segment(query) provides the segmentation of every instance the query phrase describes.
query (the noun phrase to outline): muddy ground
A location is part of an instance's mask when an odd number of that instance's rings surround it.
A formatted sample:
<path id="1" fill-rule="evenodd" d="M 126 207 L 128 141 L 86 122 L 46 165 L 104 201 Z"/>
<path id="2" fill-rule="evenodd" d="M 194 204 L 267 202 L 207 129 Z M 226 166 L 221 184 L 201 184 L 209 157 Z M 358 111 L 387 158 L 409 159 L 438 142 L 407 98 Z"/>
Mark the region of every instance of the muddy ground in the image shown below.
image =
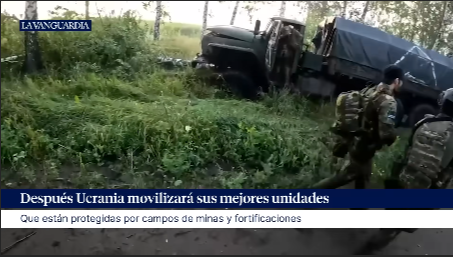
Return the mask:
<path id="1" fill-rule="evenodd" d="M 49 255 L 58 254 L 73 255 L 77 254 L 86 255 L 224 255 L 296 255 L 315 254 L 350 255 L 379 229 L 304 229 L 300 231 L 293 229 L 34 229 L 1 229 L 1 248 L 3 249 L 35 230 L 36 234 L 7 252 L 8 255 Z M 453 229 L 420 229 L 412 234 L 402 233 L 395 241 L 376 255 L 453 255 Z M 351 188 L 350 184 L 343 188 Z"/>
<path id="2" fill-rule="evenodd" d="M 187 230 L 175 229 L 37 229 L 35 235 L 15 247 L 5 254 L 15 255 L 24 254 L 29 255 L 76 254 L 91 255 L 130 255 L 134 254 L 159 255 L 216 255 L 233 254 L 268 255 L 273 254 L 284 255 L 307 254 L 351 254 L 353 250 L 360 246 L 377 229 L 306 229 L 299 231 L 292 229 L 191 229 Z M 425 255 L 442 255 L 453 254 L 453 229 L 421 229 L 413 234 L 403 234 L 389 246 L 379 254 L 383 255 L 398 254 Z M 1 229 L 1 245 L 3 249 L 22 237 L 33 231 L 32 229 Z"/>
<path id="3" fill-rule="evenodd" d="M 226 255 L 302 255 L 315 254 L 350 255 L 379 229 L 303 229 L 299 231 L 292 229 L 33 229 L 1 229 L 1 248 L 3 249 L 32 232 L 36 231 L 35 235 L 24 241 L 3 255 L 74 255 L 78 254 L 85 255 Z M 420 229 L 412 234 L 403 233 L 386 248 L 375 255 L 453 255 L 453 229 Z M 343 188 L 353 188 L 349 185 Z"/>
<path id="4" fill-rule="evenodd" d="M 86 255 L 228 255 L 301 255 L 315 254 L 350 255 L 366 241 L 377 229 L 304 229 L 300 231 L 293 229 L 34 229 L 1 229 L 1 248 L 3 249 L 35 230 L 36 234 L 7 252 L 8 255 L 54 255 L 58 254 L 73 255 L 77 254 Z M 403 233 L 386 248 L 375 255 L 453 255 L 453 229 L 420 229 L 412 234 Z M 353 188 L 349 185 L 343 188 Z"/>

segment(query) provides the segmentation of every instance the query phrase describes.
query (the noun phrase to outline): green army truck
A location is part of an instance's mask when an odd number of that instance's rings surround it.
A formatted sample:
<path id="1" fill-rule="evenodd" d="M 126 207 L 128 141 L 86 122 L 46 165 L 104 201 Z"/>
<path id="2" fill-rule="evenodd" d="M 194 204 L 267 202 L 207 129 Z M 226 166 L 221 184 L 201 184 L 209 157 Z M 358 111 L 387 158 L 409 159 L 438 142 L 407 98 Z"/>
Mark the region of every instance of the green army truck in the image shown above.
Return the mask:
<path id="1" fill-rule="evenodd" d="M 401 91 L 397 94 L 398 110 L 398 122 L 411 126 L 427 114 L 434 114 L 438 112 L 437 100 L 441 91 L 452 87 L 453 75 L 453 60 L 434 51 L 425 49 L 403 39 L 391 35 L 376 28 L 339 17 L 329 17 L 319 25 L 316 36 L 312 41 L 315 46 L 315 51 L 308 51 L 308 45 L 304 45 L 294 57 L 291 79 L 298 91 L 308 95 L 332 99 L 340 93 L 349 90 L 359 90 L 371 83 L 378 83 L 381 78 L 381 69 L 390 64 L 398 64 L 406 73 L 406 80 Z M 193 67 L 209 66 L 215 73 L 220 75 L 233 92 L 245 98 L 254 98 L 260 90 L 267 91 L 271 85 L 278 85 L 277 81 L 273 81 L 275 70 L 275 63 L 279 36 L 284 26 L 291 25 L 305 37 L 305 24 L 295 20 L 278 17 L 273 17 L 262 31 L 260 20 L 256 21 L 254 31 L 232 26 L 215 26 L 207 28 L 201 42 L 201 53 L 192 62 Z"/>

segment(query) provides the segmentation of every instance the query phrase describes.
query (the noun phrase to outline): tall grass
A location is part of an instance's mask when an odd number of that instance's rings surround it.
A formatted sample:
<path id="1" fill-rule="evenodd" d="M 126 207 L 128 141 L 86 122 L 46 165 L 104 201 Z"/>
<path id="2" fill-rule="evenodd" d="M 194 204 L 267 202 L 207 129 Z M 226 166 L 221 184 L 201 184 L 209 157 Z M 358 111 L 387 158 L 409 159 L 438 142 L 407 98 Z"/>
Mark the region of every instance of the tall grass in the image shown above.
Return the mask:
<path id="1" fill-rule="evenodd" d="M 19 77 L 20 63 L 2 63 L 1 110 L 1 140 L 2 184 L 11 187 L 55 188 L 59 187 L 94 188 L 118 187 L 127 188 L 177 188 L 181 187 L 202 188 L 301 188 L 334 172 L 330 159 L 331 135 L 326 131 L 332 119 L 332 106 L 318 105 L 283 92 L 269 94 L 259 103 L 220 97 L 217 90 L 202 83 L 189 71 L 175 73 L 161 70 L 155 64 L 155 57 L 162 54 L 181 58 L 191 58 L 199 49 L 200 28 L 196 26 L 170 23 L 163 26 L 162 40 L 156 44 L 150 39 L 152 24 L 140 20 L 128 11 L 121 17 L 99 17 L 93 20 L 93 32 L 47 32 L 39 34 L 46 70 L 45 74 L 33 77 Z M 2 57 L 21 54 L 23 50 L 23 36 L 18 30 L 17 22 L 2 13 Z M 375 174 L 384 174 L 395 152 L 388 152 L 380 155 Z M 55 14 L 57 19 L 76 19 L 82 16 L 68 10 Z"/>

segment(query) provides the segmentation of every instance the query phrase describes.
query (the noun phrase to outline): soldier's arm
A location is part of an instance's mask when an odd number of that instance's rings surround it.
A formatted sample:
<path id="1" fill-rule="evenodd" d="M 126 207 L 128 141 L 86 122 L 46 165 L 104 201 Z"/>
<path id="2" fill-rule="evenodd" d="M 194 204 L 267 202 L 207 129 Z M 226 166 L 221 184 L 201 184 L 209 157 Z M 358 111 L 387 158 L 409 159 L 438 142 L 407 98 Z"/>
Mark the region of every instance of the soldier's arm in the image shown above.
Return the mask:
<path id="1" fill-rule="evenodd" d="M 447 141 L 445 150 L 441 164 L 442 171 L 438 178 L 438 188 L 444 189 L 450 187 L 451 183 L 453 187 L 452 180 L 453 182 L 453 136 L 450 136 L 449 140 Z"/>
<path id="2" fill-rule="evenodd" d="M 385 96 L 386 98 L 381 104 L 378 108 L 378 119 L 379 125 L 378 123 L 379 134 L 382 144 L 385 144 L 389 146 L 393 144 L 397 137 L 395 126 L 396 114 L 397 110 L 397 106 L 396 102 L 394 98 L 390 96 Z"/>
<path id="3" fill-rule="evenodd" d="M 453 162 L 451 159 L 449 165 L 448 163 L 446 168 L 445 166 L 442 171 L 439 175 L 438 179 L 438 183 L 437 187 L 443 189 L 453 186 L 452 182 L 453 180 Z"/>
<path id="4" fill-rule="evenodd" d="M 449 140 L 447 141 L 445 151 L 442 162 L 442 167 L 450 170 L 453 171 L 453 136 L 450 136 Z"/>

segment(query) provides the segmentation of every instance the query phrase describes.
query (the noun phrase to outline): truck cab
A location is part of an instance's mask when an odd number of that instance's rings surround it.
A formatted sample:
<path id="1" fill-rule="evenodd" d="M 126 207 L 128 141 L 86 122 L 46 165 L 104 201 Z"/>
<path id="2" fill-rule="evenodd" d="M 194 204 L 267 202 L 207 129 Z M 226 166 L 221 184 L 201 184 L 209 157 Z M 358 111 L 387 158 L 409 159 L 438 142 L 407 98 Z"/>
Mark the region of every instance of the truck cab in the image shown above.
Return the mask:
<path id="1" fill-rule="evenodd" d="M 305 28 L 305 24 L 295 20 L 279 17 L 271 17 L 262 31 L 261 29 L 261 21 L 256 21 L 254 30 L 250 30 L 229 25 L 225 25 L 208 27 L 204 33 L 201 43 L 201 52 L 192 63 L 192 67 L 199 67 L 201 63 L 208 64 L 213 67 L 216 74 L 220 74 L 228 85 L 234 87 L 235 92 L 243 91 L 241 95 L 248 98 L 258 92 L 260 86 L 263 91 L 268 91 L 269 85 L 274 84 L 271 80 L 271 73 L 275 71 L 277 50 L 279 49 L 278 39 L 284 26 L 290 25 L 304 36 Z M 300 54 L 300 52 L 294 57 L 292 73 L 296 72 L 298 62 Z"/>

